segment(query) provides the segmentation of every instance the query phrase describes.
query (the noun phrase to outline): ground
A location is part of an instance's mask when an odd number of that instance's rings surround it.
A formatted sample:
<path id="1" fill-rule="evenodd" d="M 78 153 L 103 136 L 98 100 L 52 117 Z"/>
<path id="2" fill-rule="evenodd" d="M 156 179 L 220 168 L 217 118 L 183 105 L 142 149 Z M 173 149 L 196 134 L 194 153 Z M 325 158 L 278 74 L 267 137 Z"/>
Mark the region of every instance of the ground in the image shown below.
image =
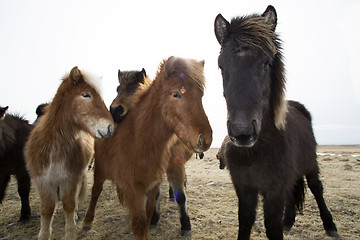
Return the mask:
<path id="1" fill-rule="evenodd" d="M 175 203 L 168 200 L 168 185 L 165 181 L 162 187 L 161 216 L 158 226 L 149 232 L 149 239 L 159 239 L 163 240 L 174 239 L 207 239 L 211 240 L 218 239 L 236 239 L 238 226 L 237 217 L 237 199 L 230 178 L 228 170 L 220 170 L 215 155 L 218 149 L 209 149 L 202 160 L 194 158 L 189 160 L 186 166 L 188 179 L 187 186 L 187 204 L 192 226 L 192 237 L 180 237 L 180 229 L 179 214 Z M 360 239 L 360 150 L 360 146 L 320 146 L 317 151 L 319 164 L 321 171 L 320 176 L 324 186 L 324 197 L 328 207 L 331 211 L 341 239 L 351 240 Z M 77 227 L 78 239 L 133 239 L 128 210 L 118 203 L 115 189 L 111 182 L 106 182 L 97 206 L 95 219 L 92 229 L 87 232 L 81 231 L 81 224 L 88 205 L 92 183 L 92 171 L 89 171 L 89 198 L 79 206 L 78 212 L 80 217 Z M 17 193 L 15 178 L 12 178 L 4 200 L 0 207 L 0 240 L 11 239 L 31 240 L 37 238 L 40 223 L 39 210 L 39 197 L 33 187 L 31 190 L 31 205 L 33 216 L 29 223 L 23 226 L 17 226 L 20 210 L 20 199 Z M 332 239 L 325 234 L 319 214 L 316 203 L 310 191 L 306 192 L 305 208 L 302 214 L 297 216 L 295 224 L 291 231 L 285 234 L 285 239 L 292 240 L 308 239 L 327 240 Z M 52 226 L 53 230 L 52 239 L 64 239 L 64 216 L 61 203 L 58 203 Z M 259 204 L 256 221 L 252 229 L 252 239 L 266 239 L 261 204 Z"/>

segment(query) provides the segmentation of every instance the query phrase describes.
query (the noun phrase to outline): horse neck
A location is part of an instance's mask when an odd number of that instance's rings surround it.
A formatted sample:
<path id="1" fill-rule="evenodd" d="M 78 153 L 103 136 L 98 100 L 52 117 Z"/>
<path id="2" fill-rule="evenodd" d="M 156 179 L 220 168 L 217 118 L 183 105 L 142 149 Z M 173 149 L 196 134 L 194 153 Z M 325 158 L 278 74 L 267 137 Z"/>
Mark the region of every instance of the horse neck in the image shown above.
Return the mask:
<path id="1" fill-rule="evenodd" d="M 158 151 L 160 155 L 166 147 L 170 139 L 173 135 L 173 130 L 169 128 L 165 120 L 162 116 L 161 93 L 161 86 L 156 80 L 149 87 L 139 98 L 131 112 L 132 116 L 135 118 L 131 120 L 134 124 L 134 135 L 141 144 L 143 152 L 153 152 Z"/>
<path id="2" fill-rule="evenodd" d="M 54 139 L 57 141 L 64 141 L 68 142 L 77 137 L 77 135 L 82 131 L 79 129 L 69 120 L 72 116 L 66 111 L 66 107 L 62 106 L 55 101 L 53 101 L 51 106 L 49 106 L 48 111 L 45 115 L 40 118 L 39 126 L 45 131 L 49 138 Z"/>

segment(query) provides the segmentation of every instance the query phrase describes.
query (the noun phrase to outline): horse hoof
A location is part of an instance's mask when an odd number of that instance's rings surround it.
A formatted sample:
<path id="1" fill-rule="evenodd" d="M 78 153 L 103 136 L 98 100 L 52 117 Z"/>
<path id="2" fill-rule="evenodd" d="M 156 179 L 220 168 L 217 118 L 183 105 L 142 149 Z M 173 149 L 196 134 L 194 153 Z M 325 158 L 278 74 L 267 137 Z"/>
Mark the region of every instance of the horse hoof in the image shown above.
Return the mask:
<path id="1" fill-rule="evenodd" d="M 149 229 L 151 230 L 156 228 L 156 224 L 150 224 Z"/>
<path id="2" fill-rule="evenodd" d="M 181 236 L 187 237 L 191 237 L 191 230 L 181 230 Z"/>
<path id="3" fill-rule="evenodd" d="M 291 226 L 284 226 L 283 229 L 283 231 L 288 232 L 291 230 Z"/>
<path id="4" fill-rule="evenodd" d="M 87 232 L 88 231 L 91 229 L 91 226 L 84 226 L 83 225 L 82 230 Z"/>
<path id="5" fill-rule="evenodd" d="M 339 238 L 339 236 L 336 230 L 327 230 L 326 233 L 328 236 L 335 238 Z"/>
<path id="6" fill-rule="evenodd" d="M 18 220 L 17 224 L 18 226 L 22 226 L 29 222 L 29 219 L 20 219 L 22 220 Z"/>

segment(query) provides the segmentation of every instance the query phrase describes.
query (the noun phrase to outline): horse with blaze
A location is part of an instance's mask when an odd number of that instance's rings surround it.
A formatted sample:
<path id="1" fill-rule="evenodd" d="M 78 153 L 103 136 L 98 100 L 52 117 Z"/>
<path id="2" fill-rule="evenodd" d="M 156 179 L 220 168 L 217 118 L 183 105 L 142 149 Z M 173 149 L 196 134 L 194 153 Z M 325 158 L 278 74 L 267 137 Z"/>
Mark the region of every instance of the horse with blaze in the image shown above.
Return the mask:
<path id="1" fill-rule="evenodd" d="M 140 240 L 148 239 L 148 231 L 153 213 L 157 193 L 166 171 L 170 156 L 169 147 L 173 145 L 175 139 L 179 138 L 188 148 L 197 152 L 204 152 L 209 148 L 212 141 L 212 130 L 202 104 L 202 99 L 205 82 L 203 74 L 204 63 L 189 59 L 171 57 L 161 63 L 154 80 L 149 86 L 136 92 L 136 98 L 132 107 L 120 124 L 116 125 L 114 135 L 107 139 L 95 141 L 95 161 L 94 182 L 90 204 L 83 223 L 83 229 L 90 229 L 93 220 L 96 204 L 105 180 L 109 179 L 116 185 L 120 202 L 125 204 L 130 210 L 132 228 L 135 239 Z"/>
<path id="2" fill-rule="evenodd" d="M 179 207 L 181 230 L 181 236 L 191 236 L 191 224 L 187 209 L 185 189 L 186 176 L 185 169 L 185 164 L 191 157 L 194 153 L 194 151 L 189 149 L 178 139 L 170 149 L 171 156 L 169 160 L 169 164 L 166 170 L 166 174 L 169 184 L 169 196 L 170 200 L 176 201 Z M 119 86 L 117 88 L 117 95 L 109 108 L 115 122 L 119 124 L 133 107 L 133 103 L 136 98 L 136 91 L 147 87 L 152 81 L 147 77 L 145 69 L 140 70 L 142 71 L 118 71 Z M 156 226 L 160 217 L 160 191 L 157 195 L 156 203 L 150 226 L 152 228 Z M 199 157 L 202 158 L 202 152 Z"/>
<path id="3" fill-rule="evenodd" d="M 296 207 L 301 208 L 304 198 L 304 175 L 307 183 L 317 202 L 324 228 L 329 236 L 338 237 L 337 230 L 323 197 L 323 188 L 319 176 L 319 169 L 316 157 L 316 143 L 313 133 L 310 114 L 303 105 L 297 102 L 285 100 L 285 83 L 284 68 L 281 50 L 281 43 L 275 31 L 277 23 L 277 15 L 274 7 L 269 6 L 261 16 L 256 14 L 232 19 L 230 24 L 220 13 L 215 20 L 215 35 L 221 47 L 218 63 L 223 79 L 223 91 L 227 106 L 228 115 L 227 122 L 227 131 L 231 141 L 227 141 L 224 154 L 227 166 L 238 197 L 238 218 L 239 224 L 238 239 L 249 239 L 252 226 L 255 220 L 259 193 L 263 196 L 263 203 L 266 234 L 269 239 L 283 239 L 283 230 L 290 230 L 295 221 Z M 285 207 L 285 216 L 283 213 Z"/>
<path id="4" fill-rule="evenodd" d="M 65 239 L 76 239 L 75 215 L 78 199 L 83 200 L 86 195 L 86 171 L 88 164 L 94 153 L 94 138 L 103 138 L 108 137 L 114 132 L 114 122 L 99 93 L 98 78 L 74 67 L 68 75 L 64 77 L 51 103 L 45 107 L 44 115 L 40 117 L 34 129 L 31 133 L 25 148 L 26 161 L 31 177 L 34 182 L 40 198 L 41 226 L 38 239 L 49 239 L 51 235 L 51 226 L 55 205 L 57 199 L 62 201 L 65 214 Z"/>

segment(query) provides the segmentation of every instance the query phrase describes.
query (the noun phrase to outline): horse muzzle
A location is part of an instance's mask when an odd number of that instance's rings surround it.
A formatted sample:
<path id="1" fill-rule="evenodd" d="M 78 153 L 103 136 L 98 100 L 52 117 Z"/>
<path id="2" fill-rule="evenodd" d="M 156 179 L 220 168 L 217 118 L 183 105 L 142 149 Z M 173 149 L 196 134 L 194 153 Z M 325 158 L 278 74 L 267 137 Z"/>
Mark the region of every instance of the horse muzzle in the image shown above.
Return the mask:
<path id="1" fill-rule="evenodd" d="M 197 153 L 202 153 L 208 150 L 209 149 L 212 142 L 212 134 L 209 136 L 204 135 L 206 134 L 199 134 L 197 139 L 197 143 L 194 147 L 194 152 Z"/>
<path id="2" fill-rule="evenodd" d="M 111 136 L 114 132 L 114 124 L 108 124 L 107 127 L 103 127 L 98 129 L 97 132 L 96 137 L 99 138 L 106 138 Z"/>
<path id="3" fill-rule="evenodd" d="M 123 106 L 121 105 L 119 105 L 115 107 L 110 106 L 110 112 L 115 123 L 119 124 L 124 119 L 127 114 L 127 112 Z"/>
<path id="4" fill-rule="evenodd" d="M 234 144 L 235 146 L 240 147 L 250 148 L 256 143 L 258 135 L 258 133 L 257 129 L 260 129 L 258 128 L 256 120 L 252 120 L 249 124 L 235 124 L 229 121 L 227 123 L 228 130 L 228 134 L 231 140 Z"/>

